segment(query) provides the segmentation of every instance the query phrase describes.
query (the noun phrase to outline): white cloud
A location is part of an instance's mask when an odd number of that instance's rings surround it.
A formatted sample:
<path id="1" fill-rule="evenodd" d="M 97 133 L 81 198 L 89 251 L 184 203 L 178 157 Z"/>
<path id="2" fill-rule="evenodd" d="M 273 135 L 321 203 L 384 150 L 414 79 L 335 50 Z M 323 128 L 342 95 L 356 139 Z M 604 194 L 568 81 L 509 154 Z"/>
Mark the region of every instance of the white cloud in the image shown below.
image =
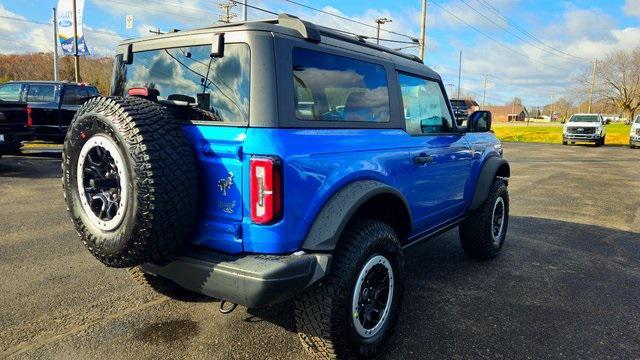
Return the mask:
<path id="1" fill-rule="evenodd" d="M 625 3 L 623 10 L 626 16 L 640 17 L 640 0 L 626 0 Z"/>
<path id="2" fill-rule="evenodd" d="M 15 20 L 3 19 L 0 23 L 0 31 L 3 35 L 0 41 L 0 53 L 16 53 L 29 52 L 52 51 L 53 47 L 52 42 L 53 35 L 52 31 L 53 25 L 48 26 L 30 23 L 22 20 L 26 20 L 26 18 L 10 11 L 6 9 L 0 3 L 0 15 L 21 20 Z"/>
<path id="3" fill-rule="evenodd" d="M 45 24 L 39 24 L 23 21 L 28 19 L 20 15 L 7 10 L 0 4 L 0 15 L 21 20 L 15 20 L 3 19 L 0 23 L 0 31 L 3 35 L 0 41 L 0 53 L 53 52 L 53 25 Z M 93 55 L 106 56 L 113 54 L 116 45 L 120 38 L 118 34 L 108 29 L 95 29 L 85 24 L 84 27 L 85 38 L 90 51 Z M 58 44 L 55 45 L 59 47 L 59 54 L 62 54 Z"/>

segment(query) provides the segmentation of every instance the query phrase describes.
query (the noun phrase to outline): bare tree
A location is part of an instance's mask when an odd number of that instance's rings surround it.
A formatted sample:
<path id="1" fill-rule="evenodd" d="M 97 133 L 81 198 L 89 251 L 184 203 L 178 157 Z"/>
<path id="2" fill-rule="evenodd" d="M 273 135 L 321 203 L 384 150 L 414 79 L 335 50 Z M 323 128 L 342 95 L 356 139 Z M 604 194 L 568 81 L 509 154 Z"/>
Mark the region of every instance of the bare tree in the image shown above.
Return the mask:
<path id="1" fill-rule="evenodd" d="M 618 50 L 608 55 L 606 59 L 598 62 L 595 71 L 594 101 L 602 100 L 614 105 L 622 112 L 627 113 L 631 119 L 640 109 L 640 46 L 632 50 Z M 589 91 L 591 84 L 591 70 L 584 72 L 579 79 L 580 84 L 583 91 Z"/>

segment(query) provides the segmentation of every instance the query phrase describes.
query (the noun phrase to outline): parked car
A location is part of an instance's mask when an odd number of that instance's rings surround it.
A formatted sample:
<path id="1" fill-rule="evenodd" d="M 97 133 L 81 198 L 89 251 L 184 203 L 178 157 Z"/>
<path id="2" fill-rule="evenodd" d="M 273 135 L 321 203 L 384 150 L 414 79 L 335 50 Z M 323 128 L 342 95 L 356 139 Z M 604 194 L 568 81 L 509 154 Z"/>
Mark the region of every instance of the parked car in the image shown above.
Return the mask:
<path id="1" fill-rule="evenodd" d="M 1 154 L 16 153 L 21 146 L 21 138 L 31 134 L 31 130 L 28 126 L 27 122 L 29 110 L 26 103 L 15 101 L 5 101 L 3 97 L 5 95 L 0 91 L 0 140 L 2 140 L 2 144 L 0 144 L 0 150 Z"/>
<path id="2" fill-rule="evenodd" d="M 606 134 L 606 130 L 605 123 L 601 115 L 597 114 L 574 114 L 564 126 L 563 131 L 563 139 L 562 144 L 567 145 L 570 141 L 572 145 L 578 142 L 592 142 L 597 146 L 601 146 L 605 144 Z"/>
<path id="3" fill-rule="evenodd" d="M 108 267 L 128 268 L 136 280 L 167 295 L 186 289 L 221 299 L 221 309 L 228 313 L 238 304 L 255 308 L 295 298 L 295 320 L 302 344 L 314 357 L 361 357 L 379 354 L 394 328 L 400 312 L 405 275 L 401 258 L 417 243 L 458 226 L 462 247 L 471 258 L 494 259 L 503 247 L 509 222 L 508 163 L 502 156 L 502 145 L 490 131 L 491 113 L 480 111 L 472 114 L 465 129 L 458 128 L 440 76 L 418 58 L 355 39 L 349 34 L 315 25 L 284 14 L 276 20 L 222 25 L 123 42 L 117 49 L 111 98 L 93 98 L 80 107 L 64 142 L 63 182 L 66 201 L 75 227 L 90 252 Z"/>
<path id="4" fill-rule="evenodd" d="M 62 142 L 71 121 L 77 110 L 86 100 L 99 95 L 97 88 L 89 84 L 68 82 L 36 81 L 13 81 L 0 85 L 0 92 L 5 98 L 9 98 L 16 102 L 23 102 L 29 105 L 29 123 L 30 129 L 29 134 L 22 135 L 21 140 L 40 140 Z"/>
<path id="5" fill-rule="evenodd" d="M 467 101 L 463 99 L 451 99 L 450 101 L 453 111 L 456 120 L 458 125 L 462 125 L 464 121 L 467 121 L 470 110 Z"/>
<path id="6" fill-rule="evenodd" d="M 640 115 L 638 115 L 633 122 L 631 127 L 630 136 L 630 140 L 629 144 L 632 149 L 640 146 Z"/>

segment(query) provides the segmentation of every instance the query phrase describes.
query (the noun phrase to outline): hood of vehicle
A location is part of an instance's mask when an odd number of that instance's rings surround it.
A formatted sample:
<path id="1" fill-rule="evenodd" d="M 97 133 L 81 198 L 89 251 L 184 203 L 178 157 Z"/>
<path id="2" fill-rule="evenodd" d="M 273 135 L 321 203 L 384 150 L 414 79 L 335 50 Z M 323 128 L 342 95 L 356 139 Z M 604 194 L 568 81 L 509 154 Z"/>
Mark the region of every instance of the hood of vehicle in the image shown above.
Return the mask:
<path id="1" fill-rule="evenodd" d="M 573 127 L 592 128 L 596 128 L 600 127 L 600 124 L 591 122 L 567 122 L 565 125 L 565 127 Z"/>

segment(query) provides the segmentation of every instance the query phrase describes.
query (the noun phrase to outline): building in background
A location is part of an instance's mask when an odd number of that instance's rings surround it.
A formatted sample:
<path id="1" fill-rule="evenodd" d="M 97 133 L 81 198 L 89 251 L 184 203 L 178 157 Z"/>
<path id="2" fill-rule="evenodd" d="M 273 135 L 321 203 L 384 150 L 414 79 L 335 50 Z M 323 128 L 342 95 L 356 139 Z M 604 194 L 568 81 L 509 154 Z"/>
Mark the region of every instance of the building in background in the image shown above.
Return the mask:
<path id="1" fill-rule="evenodd" d="M 484 110 L 492 112 L 492 118 L 494 122 L 506 122 L 525 121 L 529 114 L 526 108 L 523 105 L 518 104 L 514 105 L 490 106 L 485 106 Z"/>

